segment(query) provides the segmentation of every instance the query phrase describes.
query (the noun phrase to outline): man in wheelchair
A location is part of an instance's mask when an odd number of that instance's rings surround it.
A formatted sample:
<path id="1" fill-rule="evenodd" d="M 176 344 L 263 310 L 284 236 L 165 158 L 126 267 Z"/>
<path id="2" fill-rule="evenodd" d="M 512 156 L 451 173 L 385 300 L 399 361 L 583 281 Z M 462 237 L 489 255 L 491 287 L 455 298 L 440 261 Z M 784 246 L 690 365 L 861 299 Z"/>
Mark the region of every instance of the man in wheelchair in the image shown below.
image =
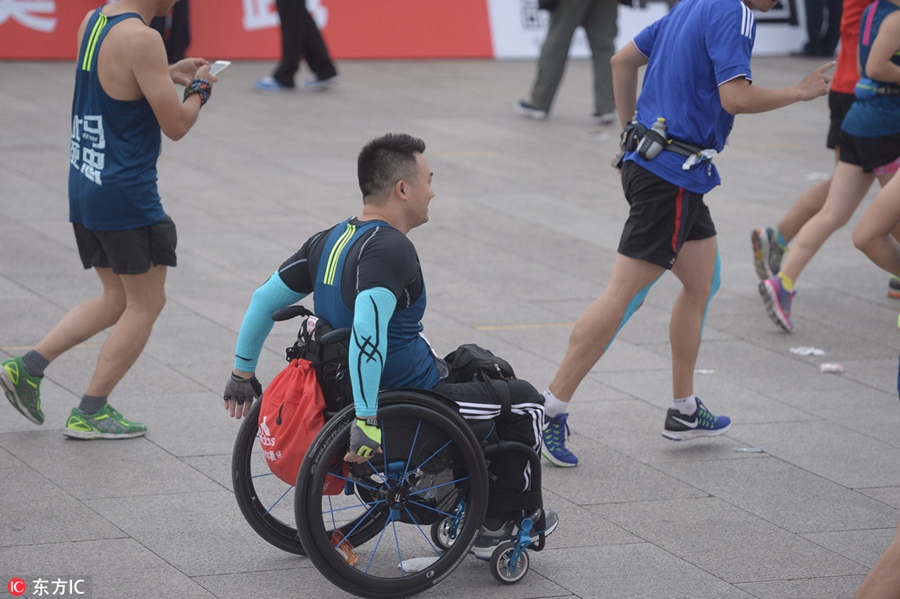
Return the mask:
<path id="1" fill-rule="evenodd" d="M 254 398 L 259 397 L 262 389 L 254 374 L 261 348 L 273 325 L 271 314 L 313 293 L 316 315 L 328 321 L 334 328 L 350 328 L 349 367 L 356 416 L 345 461 L 360 464 L 381 452 L 381 432 L 377 418 L 379 390 L 404 387 L 432 390 L 455 401 L 462 416 L 471 424 L 488 422 L 490 440 L 518 441 L 540 452 L 544 400 L 532 385 L 520 379 L 509 380 L 509 401 L 498 399 L 485 381 L 447 383 L 447 368 L 421 333 L 427 295 L 417 253 L 406 233 L 428 221 L 428 207 L 433 196 L 431 171 L 423 155 L 425 142 L 405 134 L 387 134 L 366 144 L 358 156 L 358 178 L 363 197 L 363 212 L 309 238 L 253 295 L 239 332 L 233 372 L 224 393 L 225 409 L 238 420 L 247 414 Z M 533 537 L 551 534 L 559 522 L 556 513 L 543 509 L 541 490 L 533 480 L 530 460 L 521 452 L 503 451 L 490 456 L 488 505 L 484 524 L 472 548 L 477 558 L 489 559 L 494 547 L 518 534 L 518 524 L 527 516 L 535 523 Z"/>

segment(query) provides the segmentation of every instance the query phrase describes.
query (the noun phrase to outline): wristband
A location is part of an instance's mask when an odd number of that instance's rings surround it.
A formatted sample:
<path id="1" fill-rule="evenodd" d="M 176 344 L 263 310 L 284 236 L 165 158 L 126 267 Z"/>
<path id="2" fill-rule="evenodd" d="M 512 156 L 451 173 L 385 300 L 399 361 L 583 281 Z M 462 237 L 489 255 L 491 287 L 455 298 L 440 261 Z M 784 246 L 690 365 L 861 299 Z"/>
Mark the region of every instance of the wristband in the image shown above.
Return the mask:
<path id="1" fill-rule="evenodd" d="M 201 108 L 209 99 L 211 94 L 212 86 L 207 80 L 196 78 L 195 77 L 185 89 L 184 94 L 184 102 L 192 95 L 199 95 L 201 100 Z"/>

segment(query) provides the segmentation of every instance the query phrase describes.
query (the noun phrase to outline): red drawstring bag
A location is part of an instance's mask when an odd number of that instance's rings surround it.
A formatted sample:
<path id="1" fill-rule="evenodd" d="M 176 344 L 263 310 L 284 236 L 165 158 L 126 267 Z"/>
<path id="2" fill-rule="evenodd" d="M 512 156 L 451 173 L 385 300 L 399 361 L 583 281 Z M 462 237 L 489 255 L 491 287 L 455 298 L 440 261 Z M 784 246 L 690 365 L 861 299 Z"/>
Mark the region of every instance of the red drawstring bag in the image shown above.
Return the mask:
<path id="1" fill-rule="evenodd" d="M 302 460 L 316 435 L 324 425 L 325 400 L 311 362 L 301 357 L 291 361 L 272 381 L 262 394 L 258 425 L 258 436 L 267 463 L 274 476 L 291 485 L 295 485 Z M 326 480 L 324 494 L 335 495 L 344 489 L 344 481 L 330 475 Z"/>

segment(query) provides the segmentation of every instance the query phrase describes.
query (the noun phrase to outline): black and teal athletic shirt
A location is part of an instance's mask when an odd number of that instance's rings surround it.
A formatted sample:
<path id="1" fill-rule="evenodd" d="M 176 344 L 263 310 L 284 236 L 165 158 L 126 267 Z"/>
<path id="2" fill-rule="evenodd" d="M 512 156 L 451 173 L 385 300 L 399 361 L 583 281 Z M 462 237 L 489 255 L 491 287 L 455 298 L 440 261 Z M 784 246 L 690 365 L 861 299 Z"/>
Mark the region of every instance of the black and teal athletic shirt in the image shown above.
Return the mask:
<path id="1" fill-rule="evenodd" d="M 410 387 L 431 389 L 439 382 L 439 375 L 434 355 L 428 343 L 422 335 L 423 327 L 421 322 L 426 306 L 426 289 L 415 247 L 404 234 L 382 221 L 362 221 L 352 218 L 310 238 L 296 254 L 282 264 L 277 274 L 292 291 L 304 294 L 314 293 L 314 313 L 324 318 L 335 328 L 352 327 L 353 312 L 357 296 L 364 291 L 382 288 L 391 292 L 396 299 L 396 306 L 388 322 L 386 339 L 368 339 L 369 345 L 364 350 L 367 355 L 380 354 L 384 359 L 379 388 Z"/>

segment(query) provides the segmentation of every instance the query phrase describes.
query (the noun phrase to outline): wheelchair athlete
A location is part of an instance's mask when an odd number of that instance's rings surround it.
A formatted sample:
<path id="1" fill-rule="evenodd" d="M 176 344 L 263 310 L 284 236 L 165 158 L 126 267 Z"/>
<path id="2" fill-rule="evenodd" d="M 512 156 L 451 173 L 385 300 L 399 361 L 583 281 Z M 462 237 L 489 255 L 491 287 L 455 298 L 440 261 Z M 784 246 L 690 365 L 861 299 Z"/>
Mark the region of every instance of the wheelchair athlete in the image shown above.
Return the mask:
<path id="1" fill-rule="evenodd" d="M 425 142 L 405 134 L 389 134 L 369 142 L 358 156 L 358 178 L 363 197 L 363 213 L 313 236 L 254 293 L 238 336 L 233 373 L 224 393 L 225 408 L 235 419 L 245 416 L 261 387 L 254 374 L 262 346 L 273 325 L 271 314 L 313 293 L 315 315 L 325 318 L 334 328 L 351 328 L 349 366 L 356 416 L 345 461 L 361 463 L 380 453 L 381 433 L 376 416 L 379 389 L 406 387 L 432 390 L 457 402 L 462 416 L 469 422 L 492 421 L 492 439 L 520 442 L 540 451 L 544 400 L 532 385 L 518 378 L 510 382 L 511 405 L 502 406 L 485 382 L 449 383 L 441 380 L 447 373 L 446 364 L 436 356 L 423 334 L 421 321 L 426 307 L 426 290 L 416 250 L 406 233 L 428 221 L 428 207 L 433 196 L 431 171 L 424 157 Z M 531 466 L 525 454 L 511 451 L 492 454 L 488 469 L 491 478 L 486 518 L 472 550 L 478 558 L 489 559 L 494 547 L 516 535 L 521 518 L 528 516 L 536 523 L 533 535 L 552 533 L 559 521 L 555 512 L 544 510 L 540 488 L 533 488 Z"/>

